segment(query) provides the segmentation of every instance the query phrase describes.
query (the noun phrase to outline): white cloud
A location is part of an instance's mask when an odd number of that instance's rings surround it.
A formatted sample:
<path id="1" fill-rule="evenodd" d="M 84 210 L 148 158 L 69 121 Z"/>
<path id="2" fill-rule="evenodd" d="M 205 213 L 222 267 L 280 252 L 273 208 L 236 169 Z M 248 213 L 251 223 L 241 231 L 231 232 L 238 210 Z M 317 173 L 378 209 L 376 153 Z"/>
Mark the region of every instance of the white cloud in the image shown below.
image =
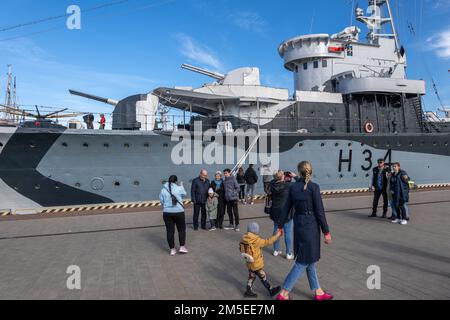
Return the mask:
<path id="1" fill-rule="evenodd" d="M 181 47 L 181 52 L 190 62 L 213 68 L 218 71 L 223 71 L 223 64 L 211 49 L 204 45 L 198 43 L 188 35 L 180 33 L 175 35 L 175 39 L 180 43 Z"/>
<path id="2" fill-rule="evenodd" d="M 450 26 L 448 29 L 441 32 L 435 36 L 433 36 L 427 39 L 428 44 L 430 45 L 430 48 L 434 50 L 435 54 L 439 56 L 440 57 L 448 59 L 450 58 Z"/>
<path id="3" fill-rule="evenodd" d="M 259 33 L 263 32 L 266 27 L 267 27 L 267 23 L 259 14 L 252 12 L 242 12 L 235 14 L 231 15 L 231 19 L 234 24 L 242 29 Z"/>

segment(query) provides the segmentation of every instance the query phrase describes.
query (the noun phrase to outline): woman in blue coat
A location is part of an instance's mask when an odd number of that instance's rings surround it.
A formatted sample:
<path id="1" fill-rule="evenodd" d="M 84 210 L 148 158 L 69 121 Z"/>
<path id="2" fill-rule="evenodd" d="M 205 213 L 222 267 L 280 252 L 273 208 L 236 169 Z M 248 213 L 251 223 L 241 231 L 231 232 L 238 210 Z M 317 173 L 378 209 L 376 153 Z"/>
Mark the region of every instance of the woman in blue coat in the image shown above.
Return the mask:
<path id="1" fill-rule="evenodd" d="M 320 192 L 320 187 L 311 181 L 313 171 L 310 162 L 301 162 L 298 166 L 300 177 L 290 188 L 283 214 L 286 218 L 292 208 L 294 212 L 294 253 L 296 257 L 296 263 L 285 281 L 282 291 L 276 300 L 290 300 L 289 294 L 293 289 L 296 283 L 306 271 L 310 285 L 311 290 L 315 293 L 315 300 L 330 300 L 334 297 L 322 290 L 319 281 L 316 270 L 316 263 L 321 259 L 321 233 L 325 234 L 325 244 L 331 243 L 331 236 L 325 214 L 323 203 Z"/>

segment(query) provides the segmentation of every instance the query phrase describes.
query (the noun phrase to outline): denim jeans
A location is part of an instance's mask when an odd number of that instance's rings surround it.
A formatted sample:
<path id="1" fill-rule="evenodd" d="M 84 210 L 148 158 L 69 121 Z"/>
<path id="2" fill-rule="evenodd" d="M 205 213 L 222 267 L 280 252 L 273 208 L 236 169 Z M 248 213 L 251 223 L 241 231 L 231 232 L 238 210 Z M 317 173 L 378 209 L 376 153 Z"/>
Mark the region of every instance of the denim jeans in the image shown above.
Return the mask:
<path id="1" fill-rule="evenodd" d="M 394 201 L 392 200 L 390 201 L 390 205 L 392 212 L 392 216 L 395 220 L 397 218 L 397 214 L 396 209 L 394 203 Z"/>
<path id="2" fill-rule="evenodd" d="M 293 219 L 290 220 L 290 221 L 286 223 L 283 227 L 284 231 L 285 242 L 286 248 L 286 253 L 289 254 L 293 254 Z M 274 244 L 274 251 L 280 251 L 280 239 L 278 239 Z M 277 232 L 278 228 L 278 224 L 274 222 L 274 234 Z"/>
<path id="3" fill-rule="evenodd" d="M 406 218 L 408 219 L 410 218 L 409 209 L 407 203 L 405 203 L 404 206 Z"/>
<path id="4" fill-rule="evenodd" d="M 320 289 L 320 285 L 316 270 L 316 266 L 315 263 L 308 265 L 304 265 L 297 262 L 292 269 L 284 283 L 283 287 L 286 291 L 291 292 L 295 286 L 297 282 L 303 275 L 306 269 L 309 282 L 310 288 L 313 291 Z"/>

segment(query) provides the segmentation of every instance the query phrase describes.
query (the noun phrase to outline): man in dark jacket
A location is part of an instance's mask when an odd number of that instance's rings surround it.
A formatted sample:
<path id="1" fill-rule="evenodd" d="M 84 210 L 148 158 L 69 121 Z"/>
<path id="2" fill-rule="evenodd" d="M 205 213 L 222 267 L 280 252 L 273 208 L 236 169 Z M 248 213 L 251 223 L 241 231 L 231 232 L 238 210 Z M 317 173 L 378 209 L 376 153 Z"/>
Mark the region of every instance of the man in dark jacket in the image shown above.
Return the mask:
<path id="1" fill-rule="evenodd" d="M 247 185 L 247 193 L 248 199 L 247 203 L 250 203 L 252 206 L 254 203 L 255 187 L 258 181 L 258 176 L 256 172 L 253 168 L 253 164 L 252 166 L 251 164 L 245 173 L 245 178 Z"/>
<path id="2" fill-rule="evenodd" d="M 224 183 L 225 196 L 226 206 L 230 221 L 230 225 L 224 229 L 229 230 L 234 230 L 239 233 L 239 213 L 238 208 L 239 192 L 240 188 L 236 178 L 232 175 L 232 171 L 229 169 L 224 170 L 224 175 L 225 179 L 223 183 Z"/>
<path id="3" fill-rule="evenodd" d="M 395 207 L 397 214 L 397 218 L 391 222 L 395 223 L 399 223 L 406 226 L 408 219 L 406 209 L 406 203 L 409 202 L 409 179 L 408 175 L 405 171 L 401 169 L 400 163 L 393 163 L 393 173 L 390 179 L 390 187 L 392 195 L 393 203 Z"/>
<path id="4" fill-rule="evenodd" d="M 194 215 L 193 220 L 194 230 L 197 231 L 199 227 L 199 216 L 201 211 L 201 228 L 206 231 L 206 222 L 207 218 L 206 209 L 206 203 L 208 195 L 208 191 L 210 187 L 210 182 L 207 178 L 209 173 L 205 170 L 200 171 L 200 176 L 192 181 L 191 192 L 191 199 L 193 203 L 194 207 Z"/>
<path id="5" fill-rule="evenodd" d="M 389 169 L 385 165 L 385 161 L 382 159 L 378 159 L 378 166 L 373 169 L 373 175 L 372 180 L 371 189 L 374 193 L 373 205 L 372 214 L 368 217 L 377 217 L 377 211 L 380 198 L 383 197 L 383 218 L 386 218 L 388 209 L 388 202 L 387 187 L 388 181 L 387 176 Z"/>

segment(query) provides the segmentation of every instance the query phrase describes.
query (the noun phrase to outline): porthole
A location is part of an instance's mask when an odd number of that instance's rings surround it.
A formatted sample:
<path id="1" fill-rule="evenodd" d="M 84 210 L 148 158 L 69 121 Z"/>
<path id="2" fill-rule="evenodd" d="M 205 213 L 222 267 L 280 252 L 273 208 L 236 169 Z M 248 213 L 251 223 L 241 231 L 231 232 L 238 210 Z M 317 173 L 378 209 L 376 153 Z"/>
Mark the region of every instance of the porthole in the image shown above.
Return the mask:
<path id="1" fill-rule="evenodd" d="M 211 142 L 215 142 L 216 141 L 216 137 L 214 136 L 211 137 Z"/>
<path id="2" fill-rule="evenodd" d="M 168 148 L 170 146 L 168 145 L 170 144 L 167 143 L 163 144 L 164 149 L 165 148 Z"/>
<path id="3" fill-rule="evenodd" d="M 3 147 L 4 146 L 3 143 L 0 142 L 0 147 Z"/>
<path id="4" fill-rule="evenodd" d="M 130 148 L 130 144 L 126 143 L 124 144 L 124 148 Z"/>
<path id="5" fill-rule="evenodd" d="M 140 186 L 140 182 L 138 181 L 134 181 L 133 185 L 134 183 L 134 186 Z"/>
<path id="6" fill-rule="evenodd" d="M 370 177 L 370 174 L 368 172 L 366 175 L 366 178 Z"/>
<path id="7" fill-rule="evenodd" d="M 339 177 L 341 179 L 344 177 L 343 174 L 340 174 Z"/>
<path id="8" fill-rule="evenodd" d="M 55 183 L 55 189 L 59 190 L 60 188 L 61 190 L 61 186 L 60 183 Z"/>
<path id="9" fill-rule="evenodd" d="M 104 147 L 107 148 L 111 147 L 110 146 L 110 144 L 108 143 L 104 143 Z"/>
<path id="10" fill-rule="evenodd" d="M 41 188 L 40 184 L 35 184 L 34 187 L 35 190 L 40 190 Z"/>
<path id="11" fill-rule="evenodd" d="M 81 183 L 77 182 L 76 184 L 75 182 L 75 187 L 80 188 L 81 187 Z"/>
<path id="12" fill-rule="evenodd" d="M 182 142 L 184 139 L 184 137 L 180 136 L 179 138 L 179 142 Z"/>
<path id="13" fill-rule="evenodd" d="M 355 174 L 354 172 L 353 177 L 356 178 L 357 176 L 356 172 Z"/>
<path id="14" fill-rule="evenodd" d="M 64 147 L 68 147 L 68 144 L 65 142 L 63 142 L 62 145 Z"/>
<path id="15" fill-rule="evenodd" d="M 301 148 L 305 145 L 302 143 L 300 143 L 299 146 Z"/>
<path id="16" fill-rule="evenodd" d="M 351 147 L 352 145 L 352 143 L 348 143 L 348 147 Z"/>
<path id="17" fill-rule="evenodd" d="M 114 184 L 114 186 L 119 187 L 121 185 L 119 181 L 115 181 Z"/>
<path id="18" fill-rule="evenodd" d="M 335 147 L 338 147 L 339 145 L 339 143 L 335 143 Z"/>
<path id="19" fill-rule="evenodd" d="M 321 143 L 321 147 L 325 147 L 325 143 Z"/>
<path id="20" fill-rule="evenodd" d="M 448 146 L 448 142 L 446 141 L 444 144 L 445 148 L 446 147 Z"/>
<path id="21" fill-rule="evenodd" d="M 30 143 L 30 148 L 35 148 L 36 147 L 35 143 L 31 142 L 33 143 Z"/>
<path id="22" fill-rule="evenodd" d="M 87 143 L 83 143 L 83 147 L 88 148 L 89 146 L 89 144 Z"/>
<path id="23" fill-rule="evenodd" d="M 413 142 L 410 142 L 409 145 L 411 147 L 413 147 Z"/>
<path id="24" fill-rule="evenodd" d="M 437 142 L 433 142 L 433 146 L 436 147 L 438 145 Z"/>
<path id="25" fill-rule="evenodd" d="M 145 143 L 144 146 L 145 148 L 149 148 L 150 146 L 150 144 L 149 143 Z"/>

